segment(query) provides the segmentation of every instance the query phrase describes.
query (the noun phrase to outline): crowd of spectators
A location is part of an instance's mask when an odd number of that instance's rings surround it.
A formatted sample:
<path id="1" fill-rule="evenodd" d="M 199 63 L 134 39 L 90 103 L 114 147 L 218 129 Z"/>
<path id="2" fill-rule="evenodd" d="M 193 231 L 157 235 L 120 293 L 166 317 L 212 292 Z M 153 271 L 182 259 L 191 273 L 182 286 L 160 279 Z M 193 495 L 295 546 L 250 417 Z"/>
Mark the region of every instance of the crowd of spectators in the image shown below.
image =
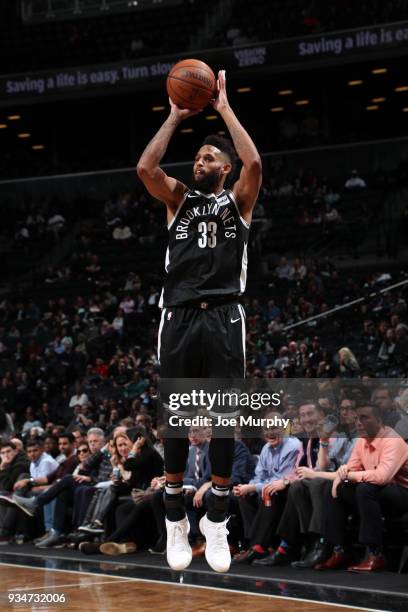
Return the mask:
<path id="1" fill-rule="evenodd" d="M 39 547 L 80 545 L 83 551 L 113 554 L 149 547 L 154 552 L 165 551 L 164 510 L 162 504 L 162 433 L 158 426 L 157 387 L 159 376 L 156 348 L 158 289 L 143 280 L 143 274 L 128 272 L 117 292 L 111 287 L 100 287 L 96 256 L 90 254 L 93 270 L 77 267 L 74 274 L 91 280 L 89 287 L 99 291 L 88 296 L 56 297 L 40 304 L 32 300 L 4 301 L 0 304 L 1 413 L 0 430 L 3 439 L 0 481 L 3 494 L 0 511 L 1 543 L 30 541 L 45 530 L 44 537 L 35 542 Z M 385 285 L 408 278 L 402 273 L 373 272 L 358 280 L 336 268 L 329 258 L 320 262 L 283 256 L 273 270 L 270 287 L 256 298 L 247 295 L 243 299 L 247 315 L 247 373 L 251 379 L 301 378 L 366 382 L 381 377 L 393 379 L 369 398 L 381 411 L 382 423 L 407 438 L 408 395 L 402 381 L 408 375 L 408 335 L 406 289 L 380 293 Z M 304 543 L 313 562 L 328 554 L 330 547 L 317 545 L 315 536 L 303 538 L 282 527 L 286 511 L 286 494 L 280 497 L 278 505 L 264 506 L 260 492 L 274 480 L 259 481 L 253 476 L 254 454 L 260 454 L 263 441 L 245 440 L 236 442 L 237 463 L 231 503 L 235 523 L 231 545 L 242 547 L 235 562 L 250 563 L 272 558 L 267 549 L 281 536 L 280 555 L 291 554 L 272 563 L 299 562 L 298 544 Z M 186 474 L 187 503 L 193 527 L 205 507 L 210 469 L 205 452 L 208 446 L 208 431 L 190 433 L 191 449 Z M 327 494 L 336 473 L 329 470 L 329 479 L 321 475 L 321 463 L 296 467 L 293 477 L 301 483 L 289 491 L 291 500 L 313 480 L 313 497 Z M 282 412 L 291 418 L 292 435 L 307 433 L 301 402 L 288 397 Z M 341 315 L 295 326 L 309 318 L 360 297 L 363 291 L 367 298 Z M 316 412 L 330 414 L 330 399 L 321 387 Z M 194 482 L 195 452 L 203 445 L 202 472 Z M 190 536 L 197 556 L 204 551 L 197 528 Z M 9 460 L 13 463 L 12 480 L 1 478 L 9 473 Z M 86 253 L 90 248 L 86 237 L 79 237 Z M 320 506 L 320 537 L 324 539 Z M 297 442 L 290 451 L 299 451 Z M 273 444 L 267 435 L 267 447 Z M 287 464 L 294 470 L 293 460 Z"/>
<path id="2" fill-rule="evenodd" d="M 230 547 L 234 554 L 233 563 L 267 566 L 291 565 L 297 568 L 334 569 L 349 567 L 352 571 L 369 572 L 397 566 L 392 546 L 392 529 L 382 519 L 401 518 L 408 510 L 408 444 L 408 390 L 405 381 L 394 381 L 386 386 L 366 376 L 349 383 L 316 381 L 314 398 L 285 394 L 277 411 L 266 413 L 268 418 L 289 417 L 287 429 L 278 424 L 260 429 L 256 438 L 247 439 L 237 432 L 230 491 Z M 0 545 L 33 543 L 40 549 L 55 547 L 77 547 L 85 554 L 123 555 L 148 548 L 152 554 L 164 554 L 166 546 L 165 515 L 163 497 L 163 425 L 157 426 L 155 411 L 148 413 L 139 402 L 121 419 L 117 408 L 111 408 L 108 419 L 92 419 L 88 395 L 78 386 L 69 402 L 76 416 L 67 427 L 46 423 L 49 413 L 43 405 L 44 419 L 36 418 L 32 410 L 27 408 L 24 426 L 16 432 L 3 409 L 0 415 L 0 426 L 9 428 L 0 446 Z M 184 478 L 184 495 L 191 528 L 189 536 L 195 558 L 203 555 L 206 548 L 197 524 L 206 510 L 211 480 L 209 450 L 210 428 L 193 426 L 189 432 L 190 447 Z M 366 547 L 365 554 L 353 546 L 356 529 L 360 546 Z M 352 527 L 345 520 L 351 509 L 354 519 Z M 377 449 L 375 461 L 369 445 Z"/>
<path id="3" fill-rule="evenodd" d="M 93 231 L 80 233 L 70 254 L 55 268 L 45 272 L 43 290 L 35 296 L 4 298 L 0 304 L 0 544 L 34 540 L 39 547 L 80 545 L 83 552 L 124 553 L 147 547 L 161 554 L 165 547 L 164 512 L 162 500 L 163 472 L 163 431 L 159 423 L 157 394 L 159 371 L 156 346 L 159 292 L 157 269 L 163 262 L 153 261 L 154 277 L 138 263 L 143 250 L 156 257 L 155 244 L 164 236 L 163 209 L 142 195 L 121 193 L 110 196 Z M 360 441 L 353 434 L 367 419 L 375 438 L 386 427 L 408 439 L 408 395 L 404 381 L 408 374 L 408 310 L 406 285 L 382 293 L 388 285 L 408 280 L 407 272 L 397 269 L 351 272 L 339 269 L 329 257 L 319 259 L 292 252 L 272 261 L 271 272 L 258 288 L 252 287 L 242 299 L 247 315 L 247 374 L 254 380 L 301 378 L 320 381 L 314 399 L 286 396 L 279 414 L 291 418 L 290 439 L 281 432 L 265 432 L 264 439 L 237 439 L 231 497 L 231 545 L 240 548 L 235 562 L 272 564 L 299 563 L 300 547 L 305 544 L 307 563 L 325 563 L 334 543 L 338 566 L 346 565 L 346 542 L 340 520 L 326 529 L 319 498 L 331 505 L 333 482 L 341 492 L 346 463 L 351 473 L 370 470 Z M 337 186 L 303 171 L 293 179 L 280 164 L 273 169 L 263 187 L 253 223 L 270 219 L 270 202 L 295 201 L 295 208 L 313 208 L 326 215 L 321 225 L 335 223 L 326 216 L 338 208 L 343 218 L 342 202 L 346 192 L 361 194 L 370 188 L 370 180 L 354 171 Z M 208 430 L 192 430 L 185 482 L 186 497 L 195 555 L 203 554 L 203 543 L 196 525 L 205 507 L 211 469 L 208 457 Z M 21 219 L 41 241 L 46 234 L 54 245 L 66 229 L 66 210 L 55 205 L 45 214 L 30 208 Z M 358 398 L 336 391 L 340 411 L 334 415 L 333 401 L 325 386 L 330 380 L 354 382 L 361 390 Z M 366 523 L 359 538 L 382 568 L 382 541 L 367 539 Z M 298 526 L 292 510 L 309 494 L 314 510 L 313 517 L 302 515 Z M 288 452 L 284 469 L 275 465 L 268 452 L 283 445 Z M 312 318 L 361 297 L 365 299 L 331 316 Z M 103 247 L 119 257 L 120 267 L 107 267 Z M 402 462 L 380 485 L 388 485 L 404 466 L 405 445 L 399 455 Z M 387 445 L 399 447 L 401 441 L 386 428 Z M 391 379 L 369 394 L 370 386 L 377 378 Z M 406 511 L 404 490 L 398 512 Z M 321 431 L 321 423 L 333 425 L 331 431 Z M 405 471 L 396 483 L 406 487 Z M 368 503 L 366 491 L 359 503 Z M 376 480 L 363 481 L 377 487 Z M 267 549 L 278 546 L 272 556 Z"/>

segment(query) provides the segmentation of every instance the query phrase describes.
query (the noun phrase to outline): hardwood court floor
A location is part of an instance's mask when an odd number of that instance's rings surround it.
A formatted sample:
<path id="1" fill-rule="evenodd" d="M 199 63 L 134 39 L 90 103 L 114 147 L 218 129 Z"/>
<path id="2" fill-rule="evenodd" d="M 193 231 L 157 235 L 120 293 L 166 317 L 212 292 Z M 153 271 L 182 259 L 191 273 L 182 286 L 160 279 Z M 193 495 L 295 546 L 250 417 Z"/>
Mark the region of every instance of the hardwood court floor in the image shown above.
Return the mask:
<path id="1" fill-rule="evenodd" d="M 238 608 L 252 610 L 252 612 L 282 612 L 322 612 L 330 610 L 341 612 L 356 610 L 359 608 L 343 607 L 268 596 L 257 596 L 245 593 L 153 582 L 87 573 L 59 571 L 10 565 L 0 565 L 0 612 L 11 610 L 43 611 L 55 612 L 59 610 L 66 612 L 133 612 L 149 610 L 172 612 L 199 612 L 203 611 L 236 612 Z M 26 594 L 26 601 L 9 603 L 9 596 L 21 596 Z M 37 602 L 29 603 L 30 594 L 37 594 Z M 47 595 L 54 595 L 54 603 L 46 603 Z M 57 603 L 56 599 L 64 593 L 65 603 Z M 44 603 L 38 603 L 38 595 L 42 596 Z"/>

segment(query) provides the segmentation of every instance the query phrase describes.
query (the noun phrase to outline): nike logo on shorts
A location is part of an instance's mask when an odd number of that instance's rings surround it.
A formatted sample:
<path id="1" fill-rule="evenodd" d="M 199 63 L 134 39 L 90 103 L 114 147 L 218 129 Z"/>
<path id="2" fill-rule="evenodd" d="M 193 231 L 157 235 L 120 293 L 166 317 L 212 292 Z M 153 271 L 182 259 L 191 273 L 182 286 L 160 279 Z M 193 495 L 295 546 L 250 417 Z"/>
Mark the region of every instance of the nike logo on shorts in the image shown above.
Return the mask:
<path id="1" fill-rule="evenodd" d="M 235 323 L 241 320 L 241 317 L 240 317 L 236 319 L 231 319 L 230 321 L 232 322 L 230 323 Z"/>

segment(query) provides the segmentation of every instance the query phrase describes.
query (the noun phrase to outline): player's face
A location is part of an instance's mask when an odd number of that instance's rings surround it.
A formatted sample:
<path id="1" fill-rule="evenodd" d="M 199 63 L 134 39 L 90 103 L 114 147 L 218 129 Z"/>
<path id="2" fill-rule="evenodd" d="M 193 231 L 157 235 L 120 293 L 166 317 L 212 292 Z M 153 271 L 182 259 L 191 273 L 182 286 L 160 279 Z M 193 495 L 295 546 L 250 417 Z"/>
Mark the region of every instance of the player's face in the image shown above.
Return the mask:
<path id="1" fill-rule="evenodd" d="M 204 193 L 213 193 L 220 184 L 222 180 L 223 176 L 227 174 L 228 164 L 225 163 L 225 159 L 220 150 L 213 146 L 209 145 L 204 145 L 198 152 L 195 158 L 193 169 L 192 184 L 193 187 Z"/>

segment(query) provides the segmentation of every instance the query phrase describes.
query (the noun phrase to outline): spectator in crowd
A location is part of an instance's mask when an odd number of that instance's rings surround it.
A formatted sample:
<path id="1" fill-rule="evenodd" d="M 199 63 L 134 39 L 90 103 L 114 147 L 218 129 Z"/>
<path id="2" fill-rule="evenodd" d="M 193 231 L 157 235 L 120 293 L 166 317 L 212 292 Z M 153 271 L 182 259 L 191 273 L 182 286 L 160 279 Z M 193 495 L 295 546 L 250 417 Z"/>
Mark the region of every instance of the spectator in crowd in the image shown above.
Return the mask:
<path id="1" fill-rule="evenodd" d="M 55 470 L 58 466 L 54 459 L 43 451 L 43 441 L 38 439 L 37 440 L 29 441 L 27 445 L 27 456 L 30 461 L 29 470 L 29 474 L 20 474 L 13 486 L 13 490 L 29 491 L 38 492 L 38 488 L 34 488 L 36 484 L 35 478 L 45 476 Z M 28 531 L 29 527 L 25 518 L 11 498 L 8 503 L 3 520 L 2 534 L 5 542 L 10 542 L 15 534 L 24 534 L 24 537 L 28 537 Z M 48 529 L 51 528 L 52 516 L 52 509 L 48 507 L 48 511 L 44 518 Z"/>
<path id="2" fill-rule="evenodd" d="M 383 541 L 382 514 L 397 516 L 408 511 L 408 446 L 401 437 L 383 423 L 381 409 L 373 403 L 367 402 L 357 408 L 357 431 L 361 437 L 357 441 L 349 461 L 338 469 L 331 487 L 326 490 L 325 502 L 326 506 L 326 538 L 333 547 L 333 553 L 326 562 L 316 565 L 316 569 L 336 569 L 348 566 L 348 561 L 345 546 L 345 527 L 349 506 L 358 509 L 359 523 L 359 542 L 367 547 L 364 560 L 348 567 L 349 571 L 368 573 L 385 569 L 386 563 L 382 548 Z"/>
<path id="3" fill-rule="evenodd" d="M 345 188 L 349 190 L 358 190 L 365 189 L 367 186 L 365 180 L 359 176 L 359 174 L 357 170 L 352 170 L 351 175 L 346 181 L 345 184 Z"/>
<path id="4" fill-rule="evenodd" d="M 71 433 L 62 433 L 58 439 L 59 451 L 66 458 L 50 473 L 38 476 L 29 480 L 23 479 L 15 483 L 14 490 L 24 490 L 29 484 L 32 491 L 38 493 L 32 498 L 27 498 L 17 494 L 13 494 L 13 503 L 30 516 L 34 516 L 37 507 L 44 508 L 44 524 L 46 531 L 44 538 L 38 541 L 37 545 L 44 548 L 57 543 L 62 532 L 65 521 L 67 507 L 66 498 L 60 497 L 60 493 L 65 489 L 64 476 L 73 473 L 78 464 L 78 459 L 74 451 L 74 439 Z M 47 486 L 55 483 L 54 487 Z"/>
<path id="5" fill-rule="evenodd" d="M 21 475 L 28 472 L 29 468 L 29 462 L 24 452 L 19 450 L 11 440 L 0 445 L 0 540 L 0 544 L 8 544 L 11 540 L 12 533 L 18 533 L 24 530 L 25 526 L 19 525 L 18 518 L 10 502 L 15 483 L 20 479 Z"/>
<path id="6" fill-rule="evenodd" d="M 324 503 L 324 493 L 327 481 L 334 481 L 336 474 L 336 469 L 348 461 L 356 441 L 356 437 L 351 437 L 350 433 L 356 435 L 356 428 L 357 414 L 355 409 L 356 405 L 353 400 L 343 399 L 340 405 L 340 411 L 341 417 L 347 431 L 339 431 L 334 438 L 334 431 L 337 426 L 335 420 L 326 417 L 321 425 L 320 446 L 316 465 L 314 469 L 307 467 L 297 467 L 296 472 L 297 480 L 291 482 L 286 503 L 277 531 L 282 540 L 281 544 L 289 543 L 289 550 L 294 550 L 302 540 L 305 544 L 306 550 L 303 559 L 292 562 L 292 567 L 299 569 L 312 568 L 317 564 L 326 560 L 329 555 L 323 537 L 325 526 L 326 509 Z"/>
<path id="7" fill-rule="evenodd" d="M 298 414 L 300 425 L 302 428 L 302 437 L 300 451 L 296 461 L 296 465 L 297 471 L 285 477 L 280 479 L 268 486 L 268 493 L 270 496 L 283 491 L 287 492 L 287 488 L 291 486 L 292 481 L 296 481 L 303 472 L 300 468 L 307 468 L 312 471 L 317 467 L 320 448 L 320 427 L 324 417 L 324 413 L 318 403 L 311 400 L 306 400 L 298 406 Z M 254 560 L 254 564 L 265 566 L 277 566 L 289 564 L 293 559 L 293 552 L 288 541 L 282 539 L 276 551 L 262 558 Z"/>
<path id="8" fill-rule="evenodd" d="M 163 460 L 154 449 L 148 438 L 144 436 L 144 432 L 141 428 L 134 430 L 129 430 L 135 438 L 132 448 L 123 467 L 131 472 L 132 490 L 127 492 L 131 494 L 131 500 L 113 505 L 116 527 L 112 533 L 106 536 L 106 542 L 101 545 L 91 546 L 86 542 L 80 544 L 80 550 L 86 553 L 99 551 L 105 554 L 121 554 L 135 551 L 138 544 L 147 542 L 147 536 L 151 534 L 151 526 L 140 522 L 143 515 L 150 514 L 150 499 L 155 490 L 162 491 L 164 484 L 162 477 L 163 469 Z M 113 487 L 124 487 L 117 478 L 113 483 Z M 85 526 L 84 531 L 91 533 L 96 533 L 90 527 Z M 119 493 L 111 487 L 117 500 Z M 157 477 L 152 477 L 153 472 L 160 475 Z"/>
<path id="9" fill-rule="evenodd" d="M 69 408 L 73 408 L 77 406 L 81 406 L 88 405 L 89 401 L 89 399 L 86 393 L 84 393 L 81 383 L 80 384 L 79 382 L 75 384 L 75 392 L 72 396 L 69 401 Z"/>
<path id="10" fill-rule="evenodd" d="M 359 370 L 359 364 L 356 358 L 352 352 L 348 347 L 339 348 L 338 355 L 340 371 L 340 375 L 344 378 L 351 378 L 356 376 Z"/>
<path id="11" fill-rule="evenodd" d="M 234 563 L 249 563 L 267 556 L 278 521 L 285 505 L 287 493 L 285 488 L 275 494 L 272 486 L 278 481 L 285 480 L 294 470 L 301 446 L 299 439 L 284 437 L 284 431 L 279 427 L 265 430 L 264 435 L 266 443 L 263 447 L 255 471 L 255 476 L 246 484 L 239 484 L 234 487 L 233 491 L 239 502 L 239 507 L 244 523 L 244 536 L 248 545 L 245 550 L 234 557 Z M 268 413 L 267 418 L 281 417 L 279 413 Z"/>

